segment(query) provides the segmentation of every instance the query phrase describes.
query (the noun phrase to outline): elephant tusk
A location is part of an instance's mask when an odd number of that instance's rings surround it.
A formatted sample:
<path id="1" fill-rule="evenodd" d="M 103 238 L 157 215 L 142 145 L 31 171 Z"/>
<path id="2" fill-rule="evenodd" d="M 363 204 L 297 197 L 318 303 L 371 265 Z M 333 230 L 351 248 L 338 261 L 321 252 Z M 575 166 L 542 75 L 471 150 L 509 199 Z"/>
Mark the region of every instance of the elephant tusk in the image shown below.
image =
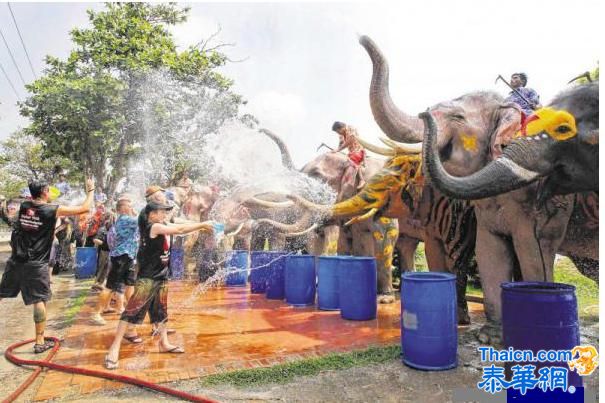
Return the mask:
<path id="1" fill-rule="evenodd" d="M 377 154 L 391 157 L 396 155 L 396 153 L 393 149 L 377 146 L 362 139 L 358 137 L 357 138 L 358 140 L 361 145 L 366 149 Z"/>
<path id="2" fill-rule="evenodd" d="M 307 234 L 313 231 L 320 226 L 316 223 L 314 223 L 308 228 L 302 231 L 298 232 L 286 233 L 285 236 L 289 237 L 293 237 L 302 236 Z"/>
<path id="3" fill-rule="evenodd" d="M 294 206 L 294 202 L 290 200 L 282 202 L 274 202 L 260 199 L 256 197 L 251 197 L 244 202 L 244 204 L 248 204 L 248 203 L 267 208 L 289 208 Z"/>
<path id="4" fill-rule="evenodd" d="M 244 223 L 242 223 L 237 227 L 235 231 L 225 234 L 225 237 L 234 237 L 239 234 L 239 233 L 242 229 L 246 223 L 245 221 Z"/>
<path id="5" fill-rule="evenodd" d="M 402 143 L 396 142 L 390 139 L 381 137 L 380 140 L 385 144 L 393 149 L 398 153 L 411 154 L 418 154 L 422 153 L 422 142 L 410 144 L 406 143 Z"/>
<path id="6" fill-rule="evenodd" d="M 366 213 L 360 216 L 357 216 L 353 218 L 345 223 L 345 227 L 368 219 L 375 215 L 378 211 L 378 209 L 376 208 L 372 208 Z"/>

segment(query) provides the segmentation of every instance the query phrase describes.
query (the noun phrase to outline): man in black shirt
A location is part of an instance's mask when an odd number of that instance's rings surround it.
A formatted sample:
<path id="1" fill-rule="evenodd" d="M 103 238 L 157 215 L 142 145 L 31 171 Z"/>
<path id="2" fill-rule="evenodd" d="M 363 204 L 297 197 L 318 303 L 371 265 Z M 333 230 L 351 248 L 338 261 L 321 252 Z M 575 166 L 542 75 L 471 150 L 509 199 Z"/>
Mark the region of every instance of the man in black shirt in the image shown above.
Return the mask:
<path id="1" fill-rule="evenodd" d="M 93 202 L 94 182 L 89 178 L 86 182 L 87 197 L 80 206 L 59 206 L 55 204 L 50 204 L 49 187 L 47 183 L 42 181 L 31 181 L 28 185 L 32 200 L 27 200 L 21 203 L 11 238 L 12 253 L 7 263 L 0 285 L 0 298 L 14 298 L 21 292 L 25 305 L 33 305 L 33 313 L 36 332 L 36 339 L 34 347 L 34 353 L 41 353 L 51 348 L 53 343 L 44 339 L 44 333 L 46 321 L 46 302 L 51 299 L 50 278 L 48 266 L 57 217 L 82 214 L 89 210 Z"/>
<path id="2" fill-rule="evenodd" d="M 143 322 L 145 315 L 149 313 L 152 324 L 158 325 L 160 333 L 160 352 L 169 353 L 184 353 L 184 348 L 173 345 L 168 340 L 166 324 L 167 320 L 167 292 L 168 266 L 170 249 L 168 239 L 169 235 L 184 235 L 196 231 L 213 232 L 213 226 L 211 222 L 207 222 L 183 224 L 165 224 L 168 212 L 173 208 L 172 204 L 149 201 L 144 212 L 147 220 L 139 221 L 140 242 L 137 257 L 139 268 L 134 293 L 128 302 L 119 322 L 115 338 L 105 358 L 105 368 L 110 369 L 117 369 L 121 342 L 129 324 L 139 324 Z"/>

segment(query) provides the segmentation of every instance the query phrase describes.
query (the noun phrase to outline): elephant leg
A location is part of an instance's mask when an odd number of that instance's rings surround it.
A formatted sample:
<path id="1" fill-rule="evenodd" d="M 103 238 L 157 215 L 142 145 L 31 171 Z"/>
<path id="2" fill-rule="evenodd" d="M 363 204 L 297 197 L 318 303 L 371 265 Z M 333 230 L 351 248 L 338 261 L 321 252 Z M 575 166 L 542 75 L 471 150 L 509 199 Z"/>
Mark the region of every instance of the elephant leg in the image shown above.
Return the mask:
<path id="1" fill-rule="evenodd" d="M 420 241 L 417 239 L 408 237 L 404 235 L 400 235 L 397 241 L 397 246 L 400 255 L 399 259 L 400 269 L 401 273 L 409 271 L 415 271 L 414 260 L 415 256 L 415 252 Z"/>
<path id="2" fill-rule="evenodd" d="M 478 337 L 482 343 L 488 343 L 499 344 L 501 340 L 501 283 L 510 281 L 512 277 L 512 273 L 515 260 L 514 251 L 510 241 L 492 232 L 478 224 L 477 234 L 476 253 L 479 273 L 484 294 L 484 306 L 487 322 L 480 330 Z"/>
<path id="3" fill-rule="evenodd" d="M 271 250 L 278 251 L 284 250 L 285 249 L 286 241 L 286 237 L 280 234 L 274 234 L 269 237 L 269 243 L 271 247 Z"/>
<path id="4" fill-rule="evenodd" d="M 355 237 L 351 236 L 351 229 L 340 226 L 339 228 L 337 244 L 337 253 L 340 255 L 353 255 L 354 247 L 353 243 Z"/>
<path id="5" fill-rule="evenodd" d="M 335 225 L 331 225 L 324 228 L 322 239 L 322 241 L 317 250 L 319 254 L 326 255 L 335 255 L 338 253 L 339 231 L 339 227 Z"/>
<path id="6" fill-rule="evenodd" d="M 467 280 L 466 273 L 458 273 L 453 268 L 453 263 L 447 258 L 442 240 L 433 238 L 432 237 L 425 240 L 425 254 L 428 266 L 430 271 L 443 272 L 448 272 L 456 275 L 457 314 L 458 325 L 466 325 L 470 324 L 470 316 L 468 312 L 468 307 L 466 299 L 466 290 Z"/>
<path id="7" fill-rule="evenodd" d="M 384 217 L 380 217 L 372 221 L 372 236 L 374 243 L 374 254 L 376 258 L 378 283 L 378 303 L 392 303 L 396 300 L 393 295 L 392 280 L 392 264 L 394 247 L 399 234 L 398 226 L 396 220 Z"/>
<path id="8" fill-rule="evenodd" d="M 523 281 L 544 281 L 553 282 L 553 269 L 556 250 L 550 241 L 546 240 L 540 242 L 534 237 L 533 233 L 524 233 L 514 237 L 513 242 L 521 271 Z"/>

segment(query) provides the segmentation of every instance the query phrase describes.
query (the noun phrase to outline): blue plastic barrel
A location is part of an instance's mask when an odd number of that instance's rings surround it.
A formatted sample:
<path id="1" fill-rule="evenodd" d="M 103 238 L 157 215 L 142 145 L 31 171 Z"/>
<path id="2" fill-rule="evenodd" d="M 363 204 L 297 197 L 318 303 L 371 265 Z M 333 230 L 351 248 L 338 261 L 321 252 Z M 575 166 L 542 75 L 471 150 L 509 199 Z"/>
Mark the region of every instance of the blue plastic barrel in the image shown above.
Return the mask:
<path id="1" fill-rule="evenodd" d="M 275 251 L 270 252 L 269 269 L 266 288 L 266 299 L 276 299 L 280 300 L 285 298 L 285 263 L 287 252 Z"/>
<path id="2" fill-rule="evenodd" d="M 251 293 L 256 294 L 265 293 L 266 289 L 266 284 L 269 273 L 269 269 L 270 253 L 263 251 L 251 251 L 250 274 L 250 287 Z"/>
<path id="3" fill-rule="evenodd" d="M 309 255 L 292 255 L 286 257 L 285 276 L 285 295 L 287 303 L 294 306 L 306 306 L 315 304 L 316 283 L 315 256 Z"/>
<path id="4" fill-rule="evenodd" d="M 377 312 L 377 270 L 375 257 L 368 257 L 343 256 L 338 265 L 339 301 L 342 319 L 357 320 L 363 321 L 375 319 Z"/>
<path id="5" fill-rule="evenodd" d="M 75 257 L 76 262 L 75 277 L 79 279 L 82 278 L 89 278 L 94 276 L 96 271 L 97 259 L 97 247 L 77 247 Z"/>
<path id="6" fill-rule="evenodd" d="M 227 252 L 227 258 L 225 264 L 225 268 L 228 273 L 225 282 L 227 286 L 245 286 L 247 282 L 248 254 L 247 250 L 235 250 Z"/>
<path id="7" fill-rule="evenodd" d="M 170 253 L 170 258 L 169 262 L 170 268 L 170 279 L 183 279 L 184 275 L 184 270 L 185 266 L 184 259 L 184 249 L 172 246 Z"/>
<path id="8" fill-rule="evenodd" d="M 531 350 L 535 353 L 540 350 L 570 350 L 574 347 L 580 345 L 580 338 L 577 305 L 574 286 L 565 284 L 541 282 L 516 282 L 501 284 L 502 318 L 503 341 L 505 348 L 511 347 L 517 350 Z M 574 371 L 569 371 L 568 384 L 577 387 L 582 386 L 581 377 Z M 538 376 L 538 369 L 547 366 L 557 366 L 568 368 L 567 362 L 543 363 L 530 362 L 537 367 L 536 374 Z"/>
<path id="9" fill-rule="evenodd" d="M 317 292 L 318 309 L 322 310 L 340 310 L 339 297 L 339 286 L 338 277 L 339 262 L 343 261 L 344 257 L 342 256 L 321 256 L 318 258 L 317 275 L 318 279 Z"/>
<path id="10" fill-rule="evenodd" d="M 457 321 L 456 276 L 450 273 L 420 272 L 410 272 L 402 274 L 401 302 L 401 325 L 402 359 L 405 364 L 414 368 L 426 370 L 444 370 L 453 368 L 457 366 Z"/>

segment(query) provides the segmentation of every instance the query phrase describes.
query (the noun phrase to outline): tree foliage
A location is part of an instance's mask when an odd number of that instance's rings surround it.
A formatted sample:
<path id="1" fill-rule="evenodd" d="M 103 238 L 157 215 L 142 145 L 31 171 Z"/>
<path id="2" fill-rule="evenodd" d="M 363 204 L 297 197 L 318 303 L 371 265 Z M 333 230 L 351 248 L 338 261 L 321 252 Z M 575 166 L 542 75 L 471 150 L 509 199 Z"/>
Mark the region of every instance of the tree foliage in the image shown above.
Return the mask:
<path id="1" fill-rule="evenodd" d="M 154 156 L 168 154 L 163 160 L 175 161 L 183 158 L 168 139 L 187 134 L 199 139 L 220 127 L 226 120 L 236 118 L 242 98 L 230 91 L 233 82 L 214 70 L 227 62 L 226 56 L 216 50 L 209 50 L 194 46 L 179 52 L 168 27 L 186 21 L 189 9 L 169 4 L 123 3 L 108 3 L 101 12 L 88 11 L 90 27 L 73 29 L 70 34 L 74 47 L 67 60 L 47 56 L 45 75 L 26 87 L 32 95 L 21 106 L 21 113 L 32 121 L 26 132 L 44 141 L 48 155 L 61 155 L 74 161 L 81 170 L 94 175 L 100 188 L 111 194 L 118 180 L 124 175 L 129 161 L 141 155 L 141 147 L 153 147 Z M 152 169 L 161 169 L 156 163 Z"/>
<path id="2" fill-rule="evenodd" d="M 17 196 L 22 188 L 26 186 L 29 179 L 47 180 L 51 184 L 56 178 L 57 174 L 63 172 L 73 181 L 81 181 L 82 178 L 74 164 L 68 159 L 59 155 L 52 155 L 45 152 L 46 145 L 41 141 L 18 130 L 7 139 L 0 143 L 0 194 L 9 197 Z"/>

